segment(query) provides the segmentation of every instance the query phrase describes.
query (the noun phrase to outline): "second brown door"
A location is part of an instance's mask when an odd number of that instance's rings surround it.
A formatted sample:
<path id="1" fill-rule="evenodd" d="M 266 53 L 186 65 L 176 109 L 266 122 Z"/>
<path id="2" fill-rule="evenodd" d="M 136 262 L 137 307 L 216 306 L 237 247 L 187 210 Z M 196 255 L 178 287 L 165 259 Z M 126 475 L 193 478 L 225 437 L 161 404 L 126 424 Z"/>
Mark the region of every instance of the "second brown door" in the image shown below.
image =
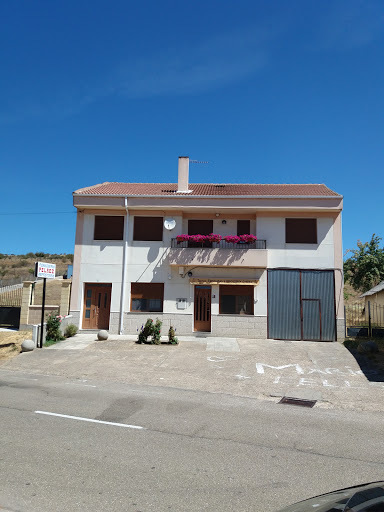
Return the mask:
<path id="1" fill-rule="evenodd" d="M 194 311 L 194 330 L 202 332 L 211 332 L 211 286 L 202 286 L 196 285 L 195 288 Z"/>

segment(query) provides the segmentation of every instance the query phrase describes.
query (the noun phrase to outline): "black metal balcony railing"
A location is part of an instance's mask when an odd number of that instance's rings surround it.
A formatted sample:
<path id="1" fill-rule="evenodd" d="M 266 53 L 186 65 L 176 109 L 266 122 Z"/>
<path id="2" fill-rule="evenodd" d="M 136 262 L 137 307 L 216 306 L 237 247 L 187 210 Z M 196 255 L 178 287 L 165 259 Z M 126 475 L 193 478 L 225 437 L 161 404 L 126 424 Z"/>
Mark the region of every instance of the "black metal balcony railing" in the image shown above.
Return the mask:
<path id="1" fill-rule="evenodd" d="M 241 243 L 232 243 L 222 240 L 219 242 L 207 242 L 209 241 L 198 242 L 188 241 L 178 242 L 176 238 L 172 238 L 171 243 L 171 248 L 209 248 L 232 249 L 236 250 L 259 249 L 266 249 L 266 240 L 257 240 L 251 243 L 239 242 Z"/>

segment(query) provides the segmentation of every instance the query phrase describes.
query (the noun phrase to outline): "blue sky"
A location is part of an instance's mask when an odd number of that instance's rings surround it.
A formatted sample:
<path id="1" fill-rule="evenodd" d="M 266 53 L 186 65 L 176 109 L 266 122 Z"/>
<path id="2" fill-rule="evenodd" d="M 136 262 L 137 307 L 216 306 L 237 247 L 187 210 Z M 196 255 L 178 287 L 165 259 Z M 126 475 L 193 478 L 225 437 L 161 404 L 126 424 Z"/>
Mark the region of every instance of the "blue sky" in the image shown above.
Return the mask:
<path id="1" fill-rule="evenodd" d="M 1 178 L 0 243 L 1 253 L 50 252 L 74 252 L 75 215 L 71 195 L 73 190 L 105 181 L 174 182 L 177 178 L 177 156 L 187 154 L 193 159 L 210 161 L 204 165 L 191 164 L 190 182 L 323 183 L 345 196 L 343 220 L 344 248 L 355 247 L 357 239 L 365 241 L 374 233 L 384 238 L 383 192 L 384 78 L 384 4 L 381 0 L 275 1 L 172 0 L 138 2 L 86 0 L 60 2 L 23 0 L 0 3 L 2 26 L 0 37 L 0 174 Z"/>

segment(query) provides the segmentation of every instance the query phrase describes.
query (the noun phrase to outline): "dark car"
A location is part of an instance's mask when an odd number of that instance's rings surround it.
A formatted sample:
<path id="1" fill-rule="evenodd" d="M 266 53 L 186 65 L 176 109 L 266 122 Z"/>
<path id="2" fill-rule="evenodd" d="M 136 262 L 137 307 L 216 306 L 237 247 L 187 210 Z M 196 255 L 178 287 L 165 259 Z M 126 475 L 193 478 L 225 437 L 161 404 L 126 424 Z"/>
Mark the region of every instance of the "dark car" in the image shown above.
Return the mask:
<path id="1" fill-rule="evenodd" d="M 278 512 L 306 512 L 310 511 L 323 512 L 384 512 L 384 482 L 380 481 L 361 485 L 339 490 L 311 498 L 289 506 Z"/>

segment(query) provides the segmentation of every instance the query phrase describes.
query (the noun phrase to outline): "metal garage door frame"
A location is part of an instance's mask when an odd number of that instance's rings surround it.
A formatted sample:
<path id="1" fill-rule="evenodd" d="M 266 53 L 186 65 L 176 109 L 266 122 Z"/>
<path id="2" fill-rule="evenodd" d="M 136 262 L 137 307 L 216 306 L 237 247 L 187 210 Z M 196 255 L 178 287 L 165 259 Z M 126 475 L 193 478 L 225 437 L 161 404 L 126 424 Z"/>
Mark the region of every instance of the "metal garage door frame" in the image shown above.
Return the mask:
<path id="1" fill-rule="evenodd" d="M 267 274 L 267 333 L 268 339 L 284 340 L 291 340 L 295 339 L 303 341 L 337 341 L 337 328 L 335 286 L 335 269 L 311 269 L 289 268 L 276 268 L 274 269 L 268 269 Z M 320 339 L 304 339 L 303 332 L 303 300 L 310 300 L 310 297 L 302 297 L 303 286 L 302 279 L 303 273 L 310 273 L 310 272 L 319 274 L 320 273 L 332 273 L 332 279 L 333 293 L 332 295 L 333 305 L 332 309 L 333 313 L 333 317 L 331 322 L 328 321 L 328 327 L 333 329 L 333 339 L 324 340 L 321 332 Z M 294 272 L 299 274 L 300 283 L 299 290 L 299 308 L 293 307 L 297 311 L 293 311 L 297 316 L 298 309 L 300 312 L 300 336 L 294 337 L 284 337 L 286 338 L 272 336 L 270 322 L 270 306 L 271 308 L 270 292 L 271 288 L 270 281 L 271 272 L 275 271 Z M 298 323 L 298 318 L 292 318 L 293 324 Z M 298 335 L 298 327 L 296 324 L 296 330 Z M 321 314 L 321 303 L 320 301 L 320 316 Z M 291 309 L 292 309 L 292 304 L 290 304 Z"/>

